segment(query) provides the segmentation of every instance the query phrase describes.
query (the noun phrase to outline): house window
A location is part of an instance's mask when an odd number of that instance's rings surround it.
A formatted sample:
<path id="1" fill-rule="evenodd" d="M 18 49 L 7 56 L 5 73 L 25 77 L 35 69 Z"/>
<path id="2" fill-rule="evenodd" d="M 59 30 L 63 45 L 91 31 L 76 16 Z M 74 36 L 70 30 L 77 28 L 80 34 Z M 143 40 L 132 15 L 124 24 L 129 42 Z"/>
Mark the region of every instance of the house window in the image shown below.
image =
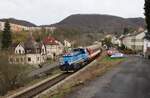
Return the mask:
<path id="1" fill-rule="evenodd" d="M 44 49 L 42 49 L 42 53 L 44 53 Z"/>
<path id="2" fill-rule="evenodd" d="M 137 40 L 134 38 L 130 40 L 132 41 L 130 42 L 135 42 Z"/>
<path id="3" fill-rule="evenodd" d="M 21 62 L 24 62 L 24 59 L 22 57 L 21 60 L 20 58 Z"/>
<path id="4" fill-rule="evenodd" d="M 21 54 L 21 50 L 19 50 L 19 54 Z"/>
<path id="5" fill-rule="evenodd" d="M 37 61 L 41 60 L 39 59 L 41 58 L 37 57 Z"/>
<path id="6" fill-rule="evenodd" d="M 132 49 L 135 49 L 135 45 L 131 45 Z"/>
<path id="7" fill-rule="evenodd" d="M 142 50 L 143 48 L 143 46 L 141 45 L 137 45 L 136 48 L 138 50 Z"/>
<path id="8" fill-rule="evenodd" d="M 18 63 L 19 62 L 19 58 L 16 58 L 16 62 Z"/>
<path id="9" fill-rule="evenodd" d="M 142 39 L 138 39 L 135 41 L 139 42 L 143 42 L 143 40 Z"/>
<path id="10" fill-rule="evenodd" d="M 29 49 L 25 51 L 28 53 L 31 53 L 32 51 L 33 50 Z"/>
<path id="11" fill-rule="evenodd" d="M 11 58 L 9 59 L 11 63 L 13 62 L 13 58 Z"/>
<path id="12" fill-rule="evenodd" d="M 31 62 L 31 58 L 29 56 L 28 58 L 28 62 Z"/>
<path id="13" fill-rule="evenodd" d="M 40 49 L 36 49 L 36 53 L 40 53 Z"/>

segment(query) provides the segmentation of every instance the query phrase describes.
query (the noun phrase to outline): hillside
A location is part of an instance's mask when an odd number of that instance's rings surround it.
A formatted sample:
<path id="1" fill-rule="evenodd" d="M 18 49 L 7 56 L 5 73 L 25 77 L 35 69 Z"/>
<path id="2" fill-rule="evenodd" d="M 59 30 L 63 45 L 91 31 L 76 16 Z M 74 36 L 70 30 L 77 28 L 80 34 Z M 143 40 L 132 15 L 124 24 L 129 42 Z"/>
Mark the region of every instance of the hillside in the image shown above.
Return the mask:
<path id="1" fill-rule="evenodd" d="M 145 27 L 145 22 L 144 18 L 127 18 L 127 20 L 131 22 L 137 26 Z"/>
<path id="2" fill-rule="evenodd" d="M 104 35 L 108 34 L 109 33 L 119 35 L 122 33 L 123 33 L 124 28 L 127 28 L 131 30 L 132 31 L 137 29 L 140 27 L 145 27 L 145 22 L 143 18 L 124 18 L 115 16 L 107 15 L 102 15 L 90 14 L 92 15 L 84 14 L 75 14 L 77 15 L 72 15 L 66 18 L 58 23 L 50 25 L 43 25 L 39 27 L 56 26 L 57 28 L 52 34 L 50 30 L 45 31 L 44 29 L 38 32 L 33 32 L 33 34 L 37 40 L 38 40 L 44 36 L 45 36 L 50 32 L 52 36 L 53 36 L 58 40 L 62 41 L 65 39 L 72 41 L 74 44 L 74 46 L 85 45 L 93 43 L 94 41 L 103 39 Z M 37 26 L 34 24 L 23 20 L 19 20 L 11 18 L 9 20 L 11 23 L 18 24 L 26 26 Z M 13 36 L 14 42 L 19 41 L 23 41 L 28 35 L 28 33 L 26 32 L 21 32 L 21 33 L 14 35 Z M 6 19 L 0 19 L 0 21 L 6 21 Z"/>
<path id="3" fill-rule="evenodd" d="M 77 15 L 72 15 L 59 22 L 60 23 L 53 24 L 53 26 L 64 28 L 68 28 L 66 29 L 72 28 L 80 30 L 84 32 L 102 32 L 100 31 L 112 33 L 115 32 L 122 32 L 124 28 L 137 29 L 139 27 L 145 27 L 145 22 L 143 18 L 124 18 L 115 16 L 107 15 L 103 15 L 91 14 L 87 15 L 89 14 L 75 14 Z"/>
<path id="4" fill-rule="evenodd" d="M 0 21 L 5 22 L 6 22 L 7 19 L 10 23 L 26 26 L 29 27 L 35 27 L 36 25 L 30 22 L 24 20 L 20 20 L 13 18 L 7 18 L 9 19 L 3 18 L 5 19 L 0 19 Z"/>

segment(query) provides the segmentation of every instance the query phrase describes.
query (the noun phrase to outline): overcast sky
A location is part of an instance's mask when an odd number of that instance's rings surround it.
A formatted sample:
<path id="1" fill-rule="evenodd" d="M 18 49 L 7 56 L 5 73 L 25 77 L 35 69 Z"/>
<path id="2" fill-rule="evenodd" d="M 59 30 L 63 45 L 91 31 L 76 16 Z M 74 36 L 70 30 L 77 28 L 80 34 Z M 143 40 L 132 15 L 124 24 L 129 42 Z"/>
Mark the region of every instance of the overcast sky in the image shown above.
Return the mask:
<path id="1" fill-rule="evenodd" d="M 38 25 L 46 24 L 50 24 L 55 23 L 60 21 L 66 17 L 72 14 L 104 14 L 115 15 L 123 17 L 144 17 L 143 12 L 144 14 L 143 8 L 144 4 L 144 0 L 0 0 L 0 18 L 4 18 L 13 17 L 19 19 L 27 20 L 34 23 Z"/>

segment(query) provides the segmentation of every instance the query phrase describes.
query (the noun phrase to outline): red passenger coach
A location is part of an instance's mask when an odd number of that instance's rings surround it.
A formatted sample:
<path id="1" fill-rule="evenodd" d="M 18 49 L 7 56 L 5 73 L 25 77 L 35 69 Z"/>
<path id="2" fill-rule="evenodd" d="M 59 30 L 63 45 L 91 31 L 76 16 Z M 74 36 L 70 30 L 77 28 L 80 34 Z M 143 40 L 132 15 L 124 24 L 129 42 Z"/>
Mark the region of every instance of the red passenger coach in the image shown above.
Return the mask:
<path id="1" fill-rule="evenodd" d="M 94 45 L 93 45 L 86 47 L 87 50 L 89 54 L 89 59 L 93 59 L 100 54 L 101 50 L 100 46 L 96 44 Z"/>

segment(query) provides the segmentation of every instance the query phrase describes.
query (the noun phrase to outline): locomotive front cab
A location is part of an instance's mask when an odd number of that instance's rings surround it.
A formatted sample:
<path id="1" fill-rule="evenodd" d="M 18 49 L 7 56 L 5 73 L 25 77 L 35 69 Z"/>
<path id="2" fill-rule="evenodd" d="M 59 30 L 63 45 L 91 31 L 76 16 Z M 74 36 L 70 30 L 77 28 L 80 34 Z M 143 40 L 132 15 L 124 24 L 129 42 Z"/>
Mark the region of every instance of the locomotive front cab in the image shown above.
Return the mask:
<path id="1" fill-rule="evenodd" d="M 86 49 L 84 48 L 79 48 L 72 50 L 75 51 L 80 51 L 80 55 L 78 55 L 79 57 L 77 58 L 80 58 L 84 60 L 85 61 L 89 60 L 88 59 L 88 53 Z"/>
<path id="2" fill-rule="evenodd" d="M 70 69 L 69 67 L 70 67 L 72 60 L 72 56 L 68 55 L 62 55 L 64 56 L 60 58 L 60 68 L 62 71 L 66 71 Z"/>
<path id="3" fill-rule="evenodd" d="M 70 53 L 68 53 L 62 56 L 62 58 L 60 58 L 60 69 L 63 71 L 69 71 L 79 69 L 83 64 L 84 63 L 88 60 L 88 54 L 86 50 L 87 49 L 81 48 L 77 48 L 75 49 Z"/>

